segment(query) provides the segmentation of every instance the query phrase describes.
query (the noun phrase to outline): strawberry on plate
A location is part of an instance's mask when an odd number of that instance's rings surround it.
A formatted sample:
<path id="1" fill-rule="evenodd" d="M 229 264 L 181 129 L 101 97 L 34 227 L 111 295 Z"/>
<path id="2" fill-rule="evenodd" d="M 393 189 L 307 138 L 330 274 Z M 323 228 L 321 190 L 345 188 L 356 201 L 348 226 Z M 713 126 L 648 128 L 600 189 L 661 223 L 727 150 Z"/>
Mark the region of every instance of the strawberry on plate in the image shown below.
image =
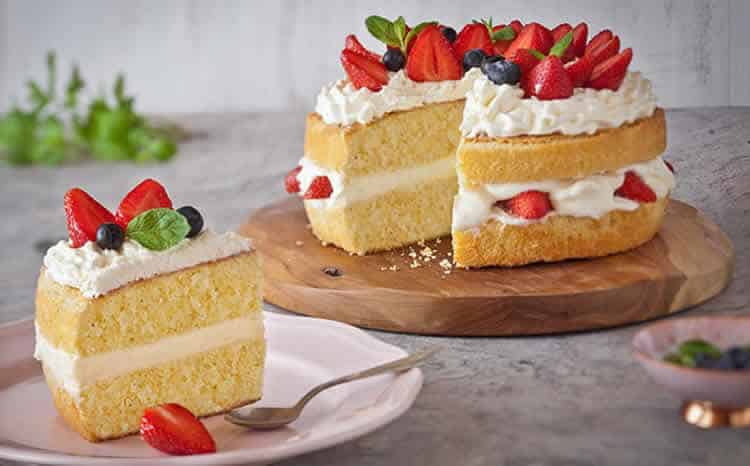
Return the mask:
<path id="1" fill-rule="evenodd" d="M 370 57 L 348 49 L 344 49 L 341 53 L 341 61 L 349 79 L 356 89 L 366 88 L 374 92 L 381 90 L 382 86 L 388 83 L 389 77 L 388 72 L 384 65 L 379 61 Z"/>
<path id="2" fill-rule="evenodd" d="M 627 48 L 620 53 L 594 66 L 587 87 L 595 89 L 609 89 L 614 91 L 618 89 L 622 83 L 626 75 L 628 67 L 632 59 L 632 48 Z"/>
<path id="3" fill-rule="evenodd" d="M 141 420 L 140 432 L 144 440 L 157 450 L 174 455 L 187 455 L 211 453 L 217 452 L 214 440 L 201 421 L 197 418 L 187 409 L 177 403 L 170 403 L 146 409 Z"/>
<path id="4" fill-rule="evenodd" d="M 540 100 L 547 100 L 564 99 L 573 95 L 574 87 L 569 75 L 560 59 L 555 55 L 548 56 L 532 69 L 527 79 L 522 81 L 523 88 L 526 93 L 531 96 L 535 96 Z"/>
<path id="5" fill-rule="evenodd" d="M 456 57 L 460 62 L 463 58 L 465 53 L 473 49 L 481 49 L 487 55 L 494 55 L 494 50 L 493 43 L 486 26 L 481 23 L 472 23 L 465 26 L 459 33 L 453 44 L 453 48 Z"/>
<path id="6" fill-rule="evenodd" d="M 73 188 L 66 193 L 64 197 L 64 206 L 66 217 L 68 232 L 72 247 L 77 248 L 82 246 L 89 241 L 96 241 L 96 232 L 100 225 L 107 223 L 114 223 L 115 218 L 111 212 L 103 206 L 91 196 L 80 188 Z"/>
<path id="7" fill-rule="evenodd" d="M 333 191 L 330 179 L 326 176 L 318 176 L 313 179 L 303 197 L 305 200 L 320 199 L 324 199 L 330 197 Z"/>
<path id="8" fill-rule="evenodd" d="M 345 42 L 345 49 L 350 50 L 354 52 L 367 57 L 378 62 L 382 60 L 381 56 L 368 50 L 362 45 L 354 34 L 351 34 L 346 37 Z"/>
<path id="9" fill-rule="evenodd" d="M 629 171 L 625 173 L 624 183 L 615 191 L 615 195 L 622 197 L 638 202 L 646 203 L 655 202 L 657 199 L 656 195 L 652 189 L 642 180 L 642 178 L 633 171 Z"/>
<path id="10" fill-rule="evenodd" d="M 573 61 L 565 64 L 565 68 L 569 75 L 574 87 L 583 87 L 589 80 L 593 69 L 593 65 L 588 57 L 582 56 Z"/>
<path id="11" fill-rule="evenodd" d="M 157 181 L 153 179 L 146 179 L 139 184 L 134 188 L 124 197 L 119 206 L 115 216 L 116 223 L 126 230 L 129 222 L 136 216 L 145 211 L 157 208 L 172 208 L 172 202 L 163 186 Z"/>
<path id="12" fill-rule="evenodd" d="M 553 44 L 553 39 L 549 30 L 539 23 L 528 23 L 521 31 L 513 41 L 505 52 L 505 59 L 512 59 L 518 50 L 523 49 L 532 49 L 544 54 L 548 53 Z"/>
<path id="13" fill-rule="evenodd" d="M 620 41 L 618 36 L 614 36 L 613 38 L 590 50 L 587 49 L 585 53 L 590 59 L 595 66 L 604 61 L 617 54 L 620 47 Z"/>
<path id="14" fill-rule="evenodd" d="M 301 166 L 297 166 L 286 175 L 285 180 L 285 188 L 287 193 L 292 194 L 300 192 L 300 185 L 297 176 L 303 168 Z"/>
<path id="15" fill-rule="evenodd" d="M 532 190 L 523 192 L 504 202 L 503 206 L 507 211 L 516 216 L 526 219 L 542 219 L 552 208 L 548 193 Z"/>
<path id="16" fill-rule="evenodd" d="M 406 67 L 407 76 L 411 79 L 418 82 L 431 81 L 456 80 L 460 79 L 463 73 L 462 66 L 449 42 L 435 24 L 424 27 L 413 42 L 412 48 L 409 52 Z M 480 24 L 485 33 L 487 32 L 486 27 Z M 454 43 L 459 42 L 458 37 Z"/>

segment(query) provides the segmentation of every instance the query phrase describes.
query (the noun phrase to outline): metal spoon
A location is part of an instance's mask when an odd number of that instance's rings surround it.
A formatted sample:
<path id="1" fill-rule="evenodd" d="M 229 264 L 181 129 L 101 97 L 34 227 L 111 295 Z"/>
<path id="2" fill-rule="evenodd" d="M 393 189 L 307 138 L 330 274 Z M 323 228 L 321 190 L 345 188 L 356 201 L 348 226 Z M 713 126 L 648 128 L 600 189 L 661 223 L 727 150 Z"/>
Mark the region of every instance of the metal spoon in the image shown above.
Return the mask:
<path id="1" fill-rule="evenodd" d="M 300 415 L 306 404 L 314 397 L 324 390 L 341 384 L 358 380 L 392 371 L 399 372 L 411 369 L 430 356 L 437 352 L 440 348 L 434 348 L 413 354 L 407 357 L 335 379 L 317 386 L 312 389 L 306 394 L 292 407 L 261 407 L 246 409 L 240 408 L 229 412 L 224 417 L 226 421 L 242 426 L 260 430 L 275 429 L 295 421 Z"/>

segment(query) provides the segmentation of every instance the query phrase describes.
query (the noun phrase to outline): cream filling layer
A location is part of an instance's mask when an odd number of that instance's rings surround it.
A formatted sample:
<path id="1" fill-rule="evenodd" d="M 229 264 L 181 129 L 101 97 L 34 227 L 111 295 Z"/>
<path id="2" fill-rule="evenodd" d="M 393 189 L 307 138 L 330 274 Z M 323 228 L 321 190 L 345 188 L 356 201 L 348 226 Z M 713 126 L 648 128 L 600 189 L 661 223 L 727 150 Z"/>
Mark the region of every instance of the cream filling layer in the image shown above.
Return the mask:
<path id="1" fill-rule="evenodd" d="M 642 178 L 656 194 L 657 198 L 664 198 L 675 186 L 674 174 L 669 170 L 660 156 L 650 161 L 631 165 L 615 171 L 574 179 L 518 183 L 486 184 L 475 190 L 466 189 L 459 175 L 459 191 L 455 198 L 453 212 L 453 231 L 460 231 L 478 227 L 493 219 L 505 224 L 522 225 L 543 222 L 556 215 L 579 217 L 599 218 L 615 210 L 634 211 L 641 205 L 637 202 L 615 195 L 615 191 L 622 185 L 626 172 L 632 170 Z M 554 210 L 539 220 L 529 220 L 514 216 L 496 205 L 497 201 L 507 200 L 530 189 L 547 192 Z"/>
<path id="2" fill-rule="evenodd" d="M 53 346 L 36 327 L 36 344 L 34 357 L 45 365 L 60 386 L 75 399 L 79 399 L 81 391 L 87 386 L 102 380 L 124 375 L 135 371 L 152 367 L 242 341 L 264 338 L 264 327 L 262 313 L 229 320 L 182 334 L 166 337 L 155 342 L 130 348 L 82 357 Z"/>
<path id="3" fill-rule="evenodd" d="M 455 158 L 451 156 L 424 165 L 393 171 L 385 171 L 372 174 L 352 177 L 339 172 L 321 167 L 307 157 L 303 157 L 299 164 L 302 168 L 297 177 L 300 187 L 300 195 L 303 196 L 316 176 L 327 176 L 332 186 L 332 194 L 326 199 L 305 200 L 306 205 L 316 208 L 341 208 L 356 202 L 368 200 L 396 190 L 408 190 L 428 181 L 456 177 Z"/>

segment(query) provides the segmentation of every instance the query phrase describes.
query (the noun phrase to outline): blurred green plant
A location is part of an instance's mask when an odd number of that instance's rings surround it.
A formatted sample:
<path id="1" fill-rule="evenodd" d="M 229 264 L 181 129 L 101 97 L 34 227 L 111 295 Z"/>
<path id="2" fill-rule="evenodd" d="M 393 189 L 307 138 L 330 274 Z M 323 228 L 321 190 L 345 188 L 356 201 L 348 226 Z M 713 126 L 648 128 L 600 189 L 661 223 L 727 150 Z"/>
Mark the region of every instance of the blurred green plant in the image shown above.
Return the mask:
<path id="1" fill-rule="evenodd" d="M 78 109 L 81 91 L 86 87 L 78 66 L 74 65 L 60 103 L 56 95 L 56 58 L 54 52 L 49 52 L 46 59 L 47 75 L 46 87 L 32 80 L 27 81 L 28 95 L 28 109 L 14 105 L 9 112 L 0 116 L 0 156 L 13 165 L 47 164 L 56 165 L 88 155 L 98 160 L 148 162 L 169 160 L 178 152 L 173 128 L 151 125 L 147 119 L 134 111 L 134 97 L 126 95 L 124 75 L 118 74 L 112 90 L 113 98 L 102 95 L 92 100 L 81 114 Z"/>

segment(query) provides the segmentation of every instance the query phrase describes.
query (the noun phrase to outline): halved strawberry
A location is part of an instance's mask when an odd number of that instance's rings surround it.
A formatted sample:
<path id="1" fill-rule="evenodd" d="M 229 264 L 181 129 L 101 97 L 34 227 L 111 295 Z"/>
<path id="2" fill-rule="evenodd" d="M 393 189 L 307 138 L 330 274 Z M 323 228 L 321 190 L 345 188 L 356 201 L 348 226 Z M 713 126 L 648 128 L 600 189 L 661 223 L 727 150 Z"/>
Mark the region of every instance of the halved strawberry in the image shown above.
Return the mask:
<path id="1" fill-rule="evenodd" d="M 333 191 L 332 186 L 330 180 L 327 176 L 318 176 L 313 179 L 303 197 L 308 200 L 313 199 L 324 199 L 330 197 Z"/>
<path id="2" fill-rule="evenodd" d="M 608 29 L 606 29 L 601 31 L 592 37 L 588 44 L 585 48 L 585 53 L 588 53 L 594 49 L 611 40 L 615 35 Z"/>
<path id="3" fill-rule="evenodd" d="M 516 34 L 517 35 L 521 32 L 524 26 L 523 25 L 518 19 L 511 21 L 509 24 Z"/>
<path id="4" fill-rule="evenodd" d="M 513 62 L 518 65 L 521 71 L 522 77 L 528 74 L 541 60 L 538 58 L 527 49 L 519 49 L 514 56 L 507 59 Z"/>
<path id="5" fill-rule="evenodd" d="M 510 39 L 508 40 L 495 40 L 493 44 L 493 55 L 503 55 L 504 53 L 510 45 L 514 39 Z M 506 27 L 506 26 L 501 24 L 493 27 L 493 32 L 496 32 Z"/>
<path id="6" fill-rule="evenodd" d="M 554 42 L 558 41 L 568 32 L 572 31 L 573 27 L 568 23 L 562 23 L 557 26 L 551 30 L 552 37 Z"/>
<path id="7" fill-rule="evenodd" d="M 633 171 L 629 171 L 625 173 L 624 183 L 614 192 L 618 196 L 623 197 L 634 201 L 646 203 L 655 202 L 657 198 L 653 190 Z"/>
<path id="8" fill-rule="evenodd" d="M 380 62 L 382 59 L 381 55 L 379 55 L 366 49 L 358 40 L 354 34 L 351 34 L 346 37 L 345 42 L 345 49 L 358 53 L 371 59 Z"/>
<path id="9" fill-rule="evenodd" d="M 523 81 L 524 91 L 531 96 L 535 96 L 540 100 L 547 100 L 564 99 L 573 95 L 573 84 L 561 60 L 555 56 L 548 56 L 534 67 L 528 75 L 528 79 Z"/>
<path id="10" fill-rule="evenodd" d="M 526 219 L 542 219 L 552 208 L 548 193 L 534 190 L 530 190 L 521 193 L 502 203 L 502 205 L 507 211 L 516 216 Z"/>
<path id="11" fill-rule="evenodd" d="M 417 82 L 430 81 L 459 80 L 463 74 L 461 64 L 448 41 L 436 25 L 429 25 L 424 28 L 413 41 L 413 45 L 407 59 L 406 71 L 409 78 Z M 479 25 L 484 29 L 486 34 L 485 25 Z"/>
<path id="12" fill-rule="evenodd" d="M 301 166 L 297 166 L 286 175 L 285 180 L 285 186 L 286 192 L 291 194 L 300 192 L 300 185 L 297 176 L 303 168 Z"/>
<path id="13" fill-rule="evenodd" d="M 134 188 L 124 197 L 119 206 L 115 216 L 116 223 L 126 230 L 129 222 L 136 216 L 145 211 L 157 208 L 172 208 L 172 202 L 163 186 L 157 181 L 153 179 L 146 179 L 139 184 Z"/>
<path id="14" fill-rule="evenodd" d="M 574 87 L 583 87 L 589 80 L 593 69 L 593 65 L 588 57 L 582 56 L 571 62 L 565 64 L 565 68 L 570 77 Z"/>
<path id="15" fill-rule="evenodd" d="M 510 59 L 515 56 L 516 52 L 521 49 L 531 49 L 536 50 L 543 54 L 547 54 L 554 43 L 551 33 L 542 25 L 538 23 L 528 23 L 520 32 L 505 52 L 506 59 Z"/>
<path id="16" fill-rule="evenodd" d="M 201 421 L 194 416 L 189 410 L 176 403 L 170 403 L 146 409 L 141 420 L 140 432 L 144 440 L 153 447 L 163 452 L 174 455 L 186 455 L 210 453 L 216 452 L 216 446 L 212 437 Z"/>
<path id="17" fill-rule="evenodd" d="M 460 62 L 467 51 L 474 49 L 481 49 L 486 55 L 494 55 L 494 49 L 493 44 L 486 26 L 481 23 L 473 23 L 465 26 L 459 33 L 453 45 L 453 49 L 456 57 Z M 423 30 L 420 35 L 425 32 Z"/>
<path id="18" fill-rule="evenodd" d="M 587 55 L 595 66 L 600 63 L 617 54 L 620 47 L 620 41 L 618 36 L 614 36 L 613 38 L 595 48 L 586 51 L 585 55 Z"/>
<path id="19" fill-rule="evenodd" d="M 341 51 L 341 62 L 349 78 L 355 88 L 359 89 L 364 87 L 372 91 L 377 92 L 388 82 L 389 78 L 388 71 L 382 63 L 369 57 L 353 51 L 346 49 Z"/>
<path id="20" fill-rule="evenodd" d="M 632 60 L 632 48 L 627 48 L 620 53 L 594 66 L 587 87 L 598 89 L 604 89 L 617 90 L 620 86 L 626 75 L 628 66 Z"/>
<path id="21" fill-rule="evenodd" d="M 82 246 L 89 241 L 96 241 L 96 232 L 100 225 L 107 223 L 113 223 L 115 219 L 111 212 L 103 206 L 91 196 L 80 188 L 73 188 L 66 193 L 64 197 L 64 206 L 69 236 L 72 248 L 77 248 Z"/>
<path id="22" fill-rule="evenodd" d="M 575 57 L 580 57 L 584 55 L 586 49 L 586 45 L 588 33 L 588 25 L 584 22 L 580 22 L 573 30 L 573 40 L 571 44 L 572 49 Z"/>

